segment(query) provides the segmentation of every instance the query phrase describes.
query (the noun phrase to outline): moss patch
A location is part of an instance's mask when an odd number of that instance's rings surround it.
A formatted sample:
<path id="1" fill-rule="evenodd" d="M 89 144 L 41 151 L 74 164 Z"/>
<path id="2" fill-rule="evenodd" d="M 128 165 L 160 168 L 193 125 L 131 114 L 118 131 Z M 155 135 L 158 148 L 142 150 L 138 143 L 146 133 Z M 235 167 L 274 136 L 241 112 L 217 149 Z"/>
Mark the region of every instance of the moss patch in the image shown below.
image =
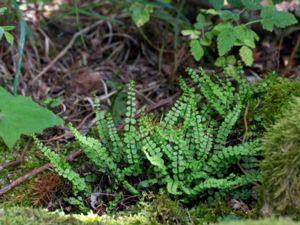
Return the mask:
<path id="1" fill-rule="evenodd" d="M 264 137 L 262 146 L 264 157 L 262 164 L 262 172 L 263 178 L 262 193 L 263 202 L 264 206 L 262 212 L 265 214 L 272 214 L 272 211 L 285 215 L 295 216 L 296 218 L 300 219 L 300 98 L 294 98 L 294 101 L 290 105 L 289 109 L 285 111 L 285 116 L 280 119 L 274 126 L 270 127 Z"/>
<path id="2" fill-rule="evenodd" d="M 80 215 L 66 215 L 62 213 L 51 213 L 47 211 L 39 209 L 26 208 L 22 208 L 14 207 L 15 208 L 4 209 L 0 209 L 0 224 L 7 225 L 23 224 L 30 225 L 44 225 L 48 224 L 65 225 L 96 224 L 107 225 L 133 225 L 137 224 L 144 225 L 158 224 L 157 222 L 153 221 L 146 217 L 142 215 L 128 216 L 124 217 L 102 216 L 100 217 L 93 214 L 87 215 L 86 216 Z"/>
<path id="3" fill-rule="evenodd" d="M 98 216 L 94 214 L 84 215 L 67 215 L 63 213 L 57 212 L 49 212 L 45 210 L 39 209 L 26 208 L 14 207 L 15 208 L 4 209 L 0 209 L 0 225 L 13 225 L 17 224 L 36 225 L 56 224 L 57 225 L 78 225 L 82 224 L 101 225 L 157 225 L 162 224 L 155 219 L 141 213 L 139 214 L 123 216 L 121 215 L 112 215 Z M 273 218 L 272 219 L 256 220 L 247 220 L 233 221 L 217 223 L 216 225 L 280 225 L 284 224 L 293 225 L 300 225 L 300 222 L 295 222 L 287 218 L 285 219 L 281 218 L 277 219 Z M 208 224 L 203 222 L 197 223 L 192 222 L 190 223 L 164 223 L 167 224 L 180 224 L 185 225 L 192 224 Z"/>
<path id="4" fill-rule="evenodd" d="M 235 221 L 228 222 L 224 222 L 216 224 L 217 225 L 300 225 L 300 222 L 296 222 L 291 220 L 292 219 L 286 218 L 281 218 L 275 219 L 277 218 L 272 218 L 272 219 L 254 220 Z"/>
<path id="5" fill-rule="evenodd" d="M 5 207 L 21 206 L 25 207 L 28 206 L 32 206 L 37 199 L 38 196 L 35 195 L 34 186 L 38 184 L 41 179 L 48 174 L 50 176 L 54 174 L 50 171 L 46 171 L 39 176 L 34 177 L 26 181 L 20 185 L 0 197 L 0 206 Z M 26 154 L 24 162 L 18 166 L 10 167 L 0 172 L 0 188 L 4 187 L 16 179 L 29 172 L 49 162 L 45 157 L 41 151 L 32 143 Z M 11 150 L 7 149 L 4 143 L 0 141 L 0 166 L 8 162 L 15 161 L 20 155 L 28 139 L 23 138 L 19 141 L 15 147 Z M 79 147 L 71 142 L 60 146 L 60 150 L 62 154 L 66 155 L 72 151 L 77 150 Z M 54 151 L 56 149 L 53 147 Z"/>
<path id="6" fill-rule="evenodd" d="M 270 75 L 255 85 L 253 87 L 253 92 L 252 96 L 249 101 L 248 114 L 248 118 L 249 136 L 260 136 L 265 132 L 266 128 L 273 124 L 281 117 L 291 101 L 293 96 L 300 97 L 300 79 L 293 79 L 279 78 L 274 74 L 270 74 Z"/>

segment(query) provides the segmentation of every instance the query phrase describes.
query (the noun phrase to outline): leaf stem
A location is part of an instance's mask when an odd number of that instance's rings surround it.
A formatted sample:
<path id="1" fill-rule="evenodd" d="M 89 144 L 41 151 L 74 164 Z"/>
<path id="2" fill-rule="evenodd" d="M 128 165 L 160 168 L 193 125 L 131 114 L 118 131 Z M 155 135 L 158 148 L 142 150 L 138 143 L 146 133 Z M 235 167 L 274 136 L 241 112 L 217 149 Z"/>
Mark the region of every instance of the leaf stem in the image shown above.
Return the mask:
<path id="1" fill-rule="evenodd" d="M 247 26 L 257 23 L 259 23 L 263 20 L 261 19 L 256 19 L 258 20 L 254 20 L 249 22 L 244 25 Z"/>

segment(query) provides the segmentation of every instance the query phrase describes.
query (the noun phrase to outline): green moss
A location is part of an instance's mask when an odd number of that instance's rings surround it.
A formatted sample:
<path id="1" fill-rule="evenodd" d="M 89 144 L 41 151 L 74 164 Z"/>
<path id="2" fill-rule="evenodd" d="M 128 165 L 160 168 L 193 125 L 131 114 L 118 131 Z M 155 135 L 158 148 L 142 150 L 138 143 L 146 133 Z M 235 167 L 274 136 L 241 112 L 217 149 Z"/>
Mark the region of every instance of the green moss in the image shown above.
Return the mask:
<path id="1" fill-rule="evenodd" d="M 17 166 L 7 168 L 7 169 L 0 171 L 0 188 L 4 187 L 14 180 L 20 177 L 26 173 L 42 165 L 47 162 L 41 153 L 32 144 L 26 154 L 24 162 Z M 8 192 L 0 198 L 0 205 L 12 206 L 17 205 L 23 206 L 27 206 L 32 205 L 32 201 L 28 196 L 29 192 L 28 192 L 30 184 L 32 180 L 29 180 L 18 186 L 12 190 Z M 26 143 L 26 140 L 22 138 L 12 150 L 6 148 L 3 142 L 0 143 L 1 148 L 0 153 L 0 165 L 8 162 L 15 161 L 20 155 Z"/>
<path id="2" fill-rule="evenodd" d="M 276 122 L 276 120 L 280 118 L 287 107 L 293 96 L 300 97 L 300 79 L 292 79 L 280 78 L 275 75 L 277 74 L 270 74 L 264 79 L 255 85 L 253 87 L 253 92 L 252 96 L 249 101 L 248 114 L 248 123 L 249 131 L 248 135 L 253 136 L 259 136 L 265 132 L 266 128 L 270 126 Z"/>
<path id="3" fill-rule="evenodd" d="M 48 160 L 44 156 L 40 150 L 36 148 L 35 144 L 31 144 L 26 154 L 24 162 L 20 165 L 8 168 L 0 172 L 0 188 L 3 188 L 16 179 L 31 171 L 36 168 L 48 163 Z M 15 188 L 0 197 L 0 205 L 4 207 L 22 206 L 24 207 L 33 205 L 32 187 L 39 178 L 34 176 L 33 178 L 29 179 Z M 0 142 L 0 165 L 8 162 L 15 161 L 20 155 L 23 149 L 26 144 L 28 139 L 22 138 L 12 150 L 7 149 L 7 148 L 3 142 Z M 77 144 L 72 142 L 60 146 L 61 152 L 66 155 L 72 151 L 79 149 Z"/>
<path id="4" fill-rule="evenodd" d="M 13 225 L 17 224 L 36 225 L 46 225 L 50 224 L 63 225 L 79 225 L 83 224 L 98 225 L 160 225 L 155 219 L 141 213 L 133 215 L 121 216 L 123 215 L 112 215 L 98 216 L 91 213 L 87 215 L 67 215 L 63 213 L 59 212 L 49 212 L 45 210 L 28 208 L 13 207 L 8 209 L 0 209 L 0 225 Z M 299 225 L 300 223 L 295 222 L 290 219 L 286 218 L 285 219 L 281 218 L 277 219 L 273 218 L 272 219 L 256 220 L 245 220 L 233 221 L 217 223 L 216 225 L 280 225 L 284 224 L 289 225 Z M 186 223 L 164 223 L 167 224 L 176 224 L 189 225 L 204 224 L 202 223 L 196 223 L 191 221 Z"/>
<path id="5" fill-rule="evenodd" d="M 225 218 L 247 218 L 251 215 L 239 210 L 233 210 L 229 206 L 227 202 L 214 202 L 209 204 L 205 203 L 202 203 L 197 206 L 190 208 L 186 205 L 184 205 L 181 201 L 168 198 L 166 194 L 155 195 L 151 193 L 143 194 L 143 198 L 139 201 L 137 205 L 130 209 L 121 213 L 127 215 L 128 213 L 133 214 L 140 214 L 145 215 L 150 218 L 155 218 L 159 223 L 164 224 L 205 224 L 214 222 L 221 221 Z"/>
<path id="6" fill-rule="evenodd" d="M 51 213 L 47 211 L 39 209 L 26 208 L 22 208 L 14 207 L 15 208 L 4 209 L 0 209 L 0 225 L 14 225 L 18 224 L 35 225 L 47 225 L 45 224 L 68 225 L 94 224 L 101 225 L 145 225 L 158 224 L 158 223 L 142 215 L 126 216 L 103 216 L 99 217 L 94 214 L 85 215 L 67 215 L 63 213 Z"/>
<path id="7" fill-rule="evenodd" d="M 272 219 L 254 220 L 235 221 L 227 222 L 222 222 L 215 225 L 300 225 L 300 222 L 296 222 L 291 220 L 292 219 L 287 218 L 283 218 L 275 219 L 277 218 L 272 218 Z"/>
<path id="8" fill-rule="evenodd" d="M 272 214 L 272 212 L 279 213 L 282 215 L 289 215 L 300 219 L 300 98 L 294 98 L 284 116 L 276 122 L 276 124 L 269 128 L 263 139 L 263 144 L 262 146 L 264 157 L 261 168 L 263 177 L 262 194 L 262 200 L 263 204 L 262 211 L 265 214 Z"/>

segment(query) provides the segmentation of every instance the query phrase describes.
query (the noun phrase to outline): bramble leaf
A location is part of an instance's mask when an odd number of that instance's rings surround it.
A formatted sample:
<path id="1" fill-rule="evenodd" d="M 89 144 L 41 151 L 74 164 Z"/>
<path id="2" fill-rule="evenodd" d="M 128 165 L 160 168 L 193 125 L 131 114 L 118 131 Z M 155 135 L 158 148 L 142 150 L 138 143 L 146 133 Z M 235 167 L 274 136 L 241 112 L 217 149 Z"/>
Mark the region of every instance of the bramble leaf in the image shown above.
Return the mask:
<path id="1" fill-rule="evenodd" d="M 252 50 L 248 47 L 247 46 L 243 46 L 242 48 L 241 46 L 239 53 L 241 57 L 241 58 L 245 64 L 245 65 L 250 66 L 252 65 L 254 60 L 253 58 L 253 54 Z"/>
<path id="2" fill-rule="evenodd" d="M 233 20 L 235 21 L 239 20 L 240 16 L 238 13 L 235 13 L 231 11 L 227 10 L 223 10 L 222 12 L 221 10 L 220 16 L 223 21 Z"/>
<path id="3" fill-rule="evenodd" d="M 201 33 L 200 31 L 194 30 L 182 30 L 181 33 L 183 36 L 189 36 L 190 39 L 195 39 L 199 38 L 199 37 Z"/>
<path id="4" fill-rule="evenodd" d="M 219 56 L 223 56 L 224 55 L 229 51 L 230 51 L 233 46 L 234 46 L 236 39 L 234 32 L 233 33 L 232 29 L 222 29 L 217 38 L 217 44 Z"/>
<path id="5" fill-rule="evenodd" d="M 274 6 L 265 6 L 261 11 L 262 25 L 265 30 L 269 31 L 273 31 L 274 27 L 283 28 L 284 28 L 297 23 L 297 20 L 293 14 L 287 12 L 277 11 Z"/>
<path id="6" fill-rule="evenodd" d="M 132 13 L 132 18 L 136 25 L 139 27 L 143 26 L 146 23 L 150 20 L 150 15 L 153 11 L 153 7 L 149 5 L 144 5 L 140 3 L 136 2 L 131 5 L 130 10 Z"/>
<path id="7" fill-rule="evenodd" d="M 262 8 L 261 4 L 261 0 L 241 0 L 242 4 L 247 8 L 251 10 L 258 10 Z"/>
<path id="8" fill-rule="evenodd" d="M 205 16 L 202 14 L 200 13 L 197 15 L 196 22 L 194 25 L 195 30 L 196 29 L 200 29 L 204 28 L 205 24 Z"/>
<path id="9" fill-rule="evenodd" d="M 242 1 L 240 0 L 228 0 L 228 3 L 233 6 L 240 7 L 244 6 L 243 5 Z"/>
<path id="10" fill-rule="evenodd" d="M 210 0 L 208 1 L 212 4 L 213 8 L 217 9 L 217 10 L 221 9 L 224 5 L 224 0 Z"/>
<path id="11" fill-rule="evenodd" d="M 10 148 L 12 148 L 17 140 L 19 139 L 22 134 L 27 135 L 32 135 L 36 133 L 41 133 L 45 129 L 52 126 L 59 125 L 63 124 L 63 120 L 57 116 L 47 109 L 44 108 L 32 101 L 31 97 L 17 96 L 13 96 L 8 93 L 4 88 L 0 87 L 0 137 L 2 137 L 6 145 Z"/>
<path id="12" fill-rule="evenodd" d="M 237 39 L 242 43 L 246 45 L 251 48 L 255 48 L 255 41 L 258 41 L 259 39 L 259 37 L 254 31 L 243 25 L 239 25 L 239 26 L 234 27 L 234 33 Z"/>
<path id="13" fill-rule="evenodd" d="M 203 57 L 204 53 L 204 52 L 199 40 L 195 39 L 196 40 L 191 40 L 190 44 L 191 52 L 195 60 L 198 61 Z"/>

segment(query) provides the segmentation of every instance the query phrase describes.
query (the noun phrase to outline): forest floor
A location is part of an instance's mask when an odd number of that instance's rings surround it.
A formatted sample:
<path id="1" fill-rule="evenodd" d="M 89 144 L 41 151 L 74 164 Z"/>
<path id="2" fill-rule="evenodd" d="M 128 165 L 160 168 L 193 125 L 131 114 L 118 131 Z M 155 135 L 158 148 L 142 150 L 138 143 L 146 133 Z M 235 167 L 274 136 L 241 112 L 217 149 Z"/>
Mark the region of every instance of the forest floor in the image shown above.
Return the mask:
<path id="1" fill-rule="evenodd" d="M 100 97 L 102 103 L 101 108 L 106 111 L 110 111 L 115 121 L 120 122 L 126 110 L 126 85 L 131 79 L 136 81 L 136 93 L 139 106 L 146 106 L 148 111 L 159 115 L 170 107 L 180 95 L 178 83 L 180 76 L 186 77 L 185 67 L 202 66 L 207 72 L 215 69 L 214 62 L 209 60 L 196 64 L 189 52 L 189 47 L 182 37 L 174 35 L 173 31 L 166 27 L 159 21 L 152 21 L 142 29 L 138 29 L 132 22 L 130 16 L 116 12 L 112 5 L 104 4 L 97 12 L 105 18 L 98 20 L 91 15 L 80 15 L 80 24 L 76 23 L 76 14 L 74 8 L 52 9 L 40 15 L 35 5 L 23 10 L 24 16 L 30 32 L 30 38 L 26 41 L 19 87 L 19 91 L 22 95 L 31 96 L 36 101 L 49 108 L 65 120 L 66 124 L 71 121 L 82 134 L 92 133 L 96 122 L 94 114 L 94 104 L 93 99 L 95 95 Z M 60 205 L 61 199 L 57 201 L 58 196 L 67 196 L 70 188 L 65 181 L 54 173 L 43 154 L 32 145 L 29 138 L 23 137 L 12 152 L 1 145 L 0 154 L 0 191 L 1 195 L 0 202 L 1 206 L 6 207 L 22 206 L 27 207 L 33 204 L 53 210 L 62 208 L 66 211 L 73 209 Z M 299 25 L 284 32 L 268 34 L 261 33 L 261 39 L 254 53 L 254 66 L 245 68 L 245 76 L 249 81 L 254 82 L 263 78 L 266 73 L 274 70 L 283 77 L 291 78 L 300 77 L 300 59 L 299 55 L 300 37 Z M 8 212 L 0 209 L 0 224 L 9 224 L 8 221 L 13 220 L 17 224 L 21 224 L 25 219 L 27 225 L 42 224 L 83 224 L 75 219 L 62 215 L 56 218 L 50 218 L 41 211 L 14 208 Z M 40 137 L 43 142 L 52 147 L 58 153 L 63 151 L 66 156 L 79 149 L 78 145 L 72 143 L 73 136 L 65 126 L 59 126 L 54 128 L 47 129 Z M 18 51 L 18 46 L 0 45 L 0 85 L 11 91 L 12 78 L 16 70 Z M 275 220 L 271 219 L 258 222 L 249 221 L 242 224 L 272 225 L 287 224 L 299 224 L 288 220 Z M 121 224 L 122 219 L 114 221 L 102 220 L 94 224 Z M 2 166 L 17 159 L 23 155 L 22 160 L 16 165 L 11 165 L 4 169 Z M 78 155 L 72 160 L 78 164 L 84 161 L 84 157 Z M 79 8 L 88 10 L 88 3 L 82 3 Z M 142 224 L 127 219 L 126 224 Z M 14 183 L 12 190 L 4 191 Z M 141 215 L 145 221 L 150 219 Z M 163 32 L 164 38 L 159 37 Z M 223 223 L 233 225 L 237 223 Z M 19 30 L 16 28 L 16 37 Z"/>

